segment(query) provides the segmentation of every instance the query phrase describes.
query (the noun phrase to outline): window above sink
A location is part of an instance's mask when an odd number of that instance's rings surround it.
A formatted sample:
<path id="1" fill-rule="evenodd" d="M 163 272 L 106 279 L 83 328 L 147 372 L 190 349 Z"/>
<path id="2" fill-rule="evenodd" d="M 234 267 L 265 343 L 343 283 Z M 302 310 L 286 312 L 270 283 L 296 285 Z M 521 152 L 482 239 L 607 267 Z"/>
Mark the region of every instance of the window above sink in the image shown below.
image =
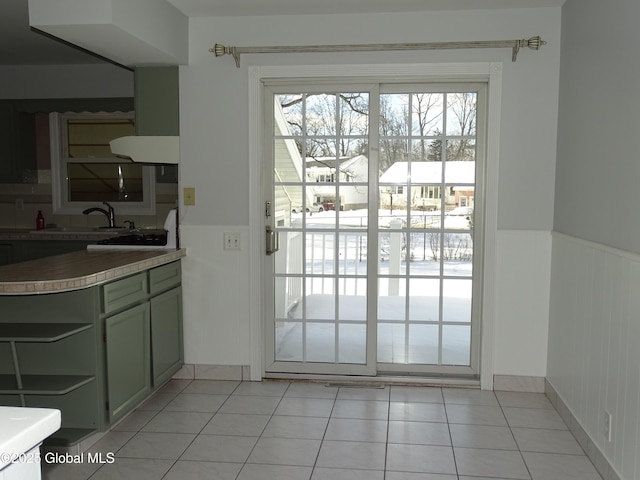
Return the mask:
<path id="1" fill-rule="evenodd" d="M 115 138 L 134 134 L 134 113 L 118 112 L 116 113 L 50 113 L 50 126 L 53 209 L 54 214 L 82 214 L 83 210 L 106 201 L 112 204 L 118 214 L 141 215 L 155 215 L 155 169 L 151 166 L 135 164 L 127 160 L 116 157 L 109 148 L 109 142 Z"/>

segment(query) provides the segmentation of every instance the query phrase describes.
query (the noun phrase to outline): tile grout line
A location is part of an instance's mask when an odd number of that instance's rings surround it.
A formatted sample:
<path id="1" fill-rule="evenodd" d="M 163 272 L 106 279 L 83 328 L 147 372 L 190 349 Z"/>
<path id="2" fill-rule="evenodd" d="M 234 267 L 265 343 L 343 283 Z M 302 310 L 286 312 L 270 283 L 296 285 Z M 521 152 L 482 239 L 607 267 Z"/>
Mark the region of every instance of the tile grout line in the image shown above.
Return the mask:
<path id="1" fill-rule="evenodd" d="M 494 394 L 498 403 L 501 412 L 504 418 L 510 433 L 518 450 L 517 450 L 523 463 L 525 467 L 530 480 L 533 478 L 530 468 L 525 459 L 522 451 L 515 437 L 511 424 L 508 419 L 504 410 L 504 407 L 497 394 L 496 395 L 494 391 Z"/>

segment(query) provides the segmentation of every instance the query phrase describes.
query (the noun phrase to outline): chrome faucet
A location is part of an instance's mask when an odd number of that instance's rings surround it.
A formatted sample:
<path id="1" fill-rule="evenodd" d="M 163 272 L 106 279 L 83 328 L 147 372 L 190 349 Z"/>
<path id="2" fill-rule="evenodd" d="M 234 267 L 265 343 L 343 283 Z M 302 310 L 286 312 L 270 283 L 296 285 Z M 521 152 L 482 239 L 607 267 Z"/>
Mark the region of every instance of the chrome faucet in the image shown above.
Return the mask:
<path id="1" fill-rule="evenodd" d="M 93 212 L 99 212 L 103 214 L 108 218 L 109 224 L 108 226 L 112 228 L 115 227 L 115 215 L 113 207 L 107 202 L 103 200 L 103 204 L 107 206 L 108 210 L 98 207 L 94 207 L 86 209 L 81 213 L 87 215 Z"/>

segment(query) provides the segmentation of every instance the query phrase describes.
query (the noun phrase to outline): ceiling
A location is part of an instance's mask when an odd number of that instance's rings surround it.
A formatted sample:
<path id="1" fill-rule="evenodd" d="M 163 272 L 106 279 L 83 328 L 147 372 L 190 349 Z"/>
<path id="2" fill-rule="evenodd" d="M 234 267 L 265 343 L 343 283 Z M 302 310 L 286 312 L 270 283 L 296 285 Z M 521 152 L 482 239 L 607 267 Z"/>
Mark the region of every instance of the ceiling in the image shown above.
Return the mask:
<path id="1" fill-rule="evenodd" d="M 483 9 L 548 7 L 561 6 L 565 0 L 321 0 L 167 0 L 187 15 L 193 17 L 263 15 L 377 13 L 406 12 L 436 10 L 474 10 Z M 0 5 L 0 65 L 39 65 L 100 63 L 106 60 L 31 30 L 28 21 L 28 0 L 1 0 Z"/>

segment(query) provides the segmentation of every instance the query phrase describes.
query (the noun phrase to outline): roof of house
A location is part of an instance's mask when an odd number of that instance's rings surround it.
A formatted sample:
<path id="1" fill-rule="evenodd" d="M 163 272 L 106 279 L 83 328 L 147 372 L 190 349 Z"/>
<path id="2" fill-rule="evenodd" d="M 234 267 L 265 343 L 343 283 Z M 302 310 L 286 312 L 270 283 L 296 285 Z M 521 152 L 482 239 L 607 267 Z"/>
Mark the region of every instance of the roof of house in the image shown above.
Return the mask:
<path id="1" fill-rule="evenodd" d="M 472 161 L 449 161 L 445 162 L 427 161 L 417 161 L 413 162 L 396 162 L 389 167 L 380 177 L 380 182 L 385 183 L 394 183 L 405 184 L 409 178 L 412 183 L 433 183 L 437 184 L 442 182 L 442 167 L 444 162 L 445 168 L 445 183 L 457 185 L 464 184 L 469 184 L 473 185 L 475 182 L 475 169 L 476 163 Z"/>
<path id="2" fill-rule="evenodd" d="M 336 164 L 336 157 L 308 157 L 306 160 L 306 164 L 307 168 L 335 168 Z M 363 161 L 366 163 L 367 159 L 364 155 L 359 155 L 352 157 L 341 157 L 338 159 L 341 170 L 348 168 L 354 164 Z"/>

